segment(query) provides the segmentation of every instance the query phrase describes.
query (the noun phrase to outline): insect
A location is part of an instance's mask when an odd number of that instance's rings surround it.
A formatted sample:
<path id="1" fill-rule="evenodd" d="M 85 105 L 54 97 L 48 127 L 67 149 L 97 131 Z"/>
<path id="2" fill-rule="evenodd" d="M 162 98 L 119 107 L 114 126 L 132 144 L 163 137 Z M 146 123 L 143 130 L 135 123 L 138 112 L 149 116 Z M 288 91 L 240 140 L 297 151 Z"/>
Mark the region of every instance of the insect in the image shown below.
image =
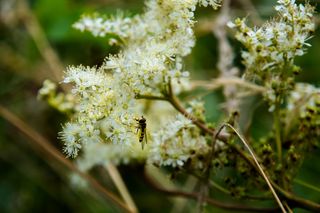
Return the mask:
<path id="1" fill-rule="evenodd" d="M 141 143 L 142 147 L 143 150 L 144 148 L 144 141 L 147 145 L 147 141 L 146 126 L 146 120 L 142 115 L 140 119 L 135 119 L 137 122 L 137 134 L 139 130 L 139 142 Z"/>

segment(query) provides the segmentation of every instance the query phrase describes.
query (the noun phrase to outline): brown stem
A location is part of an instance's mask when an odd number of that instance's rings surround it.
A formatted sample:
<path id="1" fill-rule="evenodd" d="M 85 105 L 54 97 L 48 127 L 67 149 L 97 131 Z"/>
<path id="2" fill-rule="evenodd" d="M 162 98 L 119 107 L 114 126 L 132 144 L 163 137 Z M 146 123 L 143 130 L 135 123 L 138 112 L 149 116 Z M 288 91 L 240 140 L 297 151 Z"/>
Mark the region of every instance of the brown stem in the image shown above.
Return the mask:
<path id="1" fill-rule="evenodd" d="M 211 128 L 207 127 L 203 121 L 201 121 L 195 117 L 191 114 L 186 111 L 178 99 L 174 94 L 172 88 L 171 82 L 169 82 L 168 85 L 168 94 L 167 101 L 169 101 L 173 107 L 188 119 L 190 120 L 197 126 L 205 132 L 211 134 L 212 136 L 215 132 L 214 129 L 209 129 Z"/>
<path id="2" fill-rule="evenodd" d="M 169 83 L 169 92 L 168 97 L 161 97 L 155 96 L 155 100 L 159 100 L 166 101 L 170 102 L 172 106 L 176 109 L 183 115 L 190 120 L 203 131 L 210 135 L 215 135 L 215 129 L 208 128 L 204 123 L 196 118 L 185 110 L 180 102 L 177 97 L 173 95 L 172 89 Z M 289 203 L 293 207 L 298 207 L 313 211 L 320 212 L 320 204 L 314 202 L 309 200 L 304 199 L 286 191 L 276 184 L 271 180 L 272 185 Z M 225 143 L 233 149 L 245 160 L 255 169 L 260 173 L 257 168 L 251 157 L 246 154 L 240 147 L 227 143 L 229 135 L 218 134 L 217 138 Z M 139 95 L 138 98 L 142 98 L 153 99 L 153 96 L 147 96 Z"/>
<path id="3" fill-rule="evenodd" d="M 191 84 L 191 90 L 199 87 L 202 88 L 209 90 L 215 90 L 227 85 L 234 85 L 242 87 L 248 89 L 254 93 L 262 93 L 266 92 L 267 89 L 261 86 L 248 82 L 247 82 L 240 78 L 234 77 L 230 78 L 232 77 L 227 78 L 225 77 L 218 77 L 220 78 L 216 78 L 209 81 L 192 81 Z"/>
<path id="4" fill-rule="evenodd" d="M 81 171 L 69 160 L 52 146 L 49 141 L 33 129 L 27 124 L 4 107 L 0 105 L 0 116 L 7 120 L 7 121 L 13 125 L 34 142 L 38 147 L 52 158 L 60 163 L 70 170 L 76 173 L 83 178 L 88 181 L 88 182 L 92 187 L 121 208 L 127 212 L 132 212 L 127 205 L 122 202 L 118 197 L 108 190 L 101 185 L 98 181 L 88 174 Z"/>
<path id="5" fill-rule="evenodd" d="M 203 200 L 209 204 L 216 207 L 223 209 L 233 210 L 251 212 L 277 212 L 280 210 L 277 208 L 264 208 L 252 207 L 241 205 L 229 204 L 220 202 L 214 199 L 206 197 L 203 197 Z M 187 192 L 175 190 L 171 190 L 163 188 L 157 183 L 148 175 L 146 171 L 144 171 L 144 178 L 145 182 L 155 190 L 159 192 L 163 193 L 169 196 L 177 196 L 197 200 L 200 194 L 192 192 Z"/>
<path id="6" fill-rule="evenodd" d="M 258 169 L 258 170 L 266 182 L 272 193 L 280 208 L 283 213 L 287 213 L 287 212 L 283 205 L 281 200 L 280 200 L 271 183 L 269 178 L 262 168 L 262 167 L 258 161 L 255 154 L 254 153 L 246 141 L 235 128 L 231 125 L 227 123 L 225 124 L 220 129 L 220 131 L 221 131 L 223 127 L 228 127 L 232 129 L 237 135 L 240 139 L 240 140 L 244 145 L 247 149 L 252 157 L 255 164 Z M 219 132 L 217 133 L 218 135 L 219 133 Z"/>
<path id="7" fill-rule="evenodd" d="M 281 187 L 271 180 L 270 181 L 272 185 L 276 190 L 278 192 L 285 198 L 292 207 L 297 207 L 316 212 L 320 212 L 320 204 L 314 202 L 297 196 L 281 188 Z M 250 156 L 248 156 L 242 149 L 237 146 L 231 146 L 245 161 L 255 169 L 256 169 L 258 173 L 259 173 L 258 169 L 253 161 Z"/>

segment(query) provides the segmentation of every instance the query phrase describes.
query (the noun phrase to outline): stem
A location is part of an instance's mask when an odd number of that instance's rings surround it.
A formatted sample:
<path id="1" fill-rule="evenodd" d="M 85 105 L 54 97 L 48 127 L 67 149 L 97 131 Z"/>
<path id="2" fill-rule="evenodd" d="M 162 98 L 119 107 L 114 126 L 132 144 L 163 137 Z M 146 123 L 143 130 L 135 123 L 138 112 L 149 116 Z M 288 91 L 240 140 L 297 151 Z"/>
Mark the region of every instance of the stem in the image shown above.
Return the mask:
<path id="1" fill-rule="evenodd" d="M 186 199 L 177 198 L 171 210 L 169 211 L 172 213 L 182 213 L 184 212 L 186 207 L 189 203 L 190 202 Z M 185 189 L 190 190 L 194 190 L 196 185 L 198 181 L 195 177 L 191 176 L 189 176 L 185 183 L 182 187 Z"/>
<path id="2" fill-rule="evenodd" d="M 168 98 L 161 96 L 146 95 L 140 94 L 136 94 L 135 97 L 137 99 L 142 99 L 153 100 L 157 100 L 168 101 Z"/>
<path id="3" fill-rule="evenodd" d="M 305 182 L 299 179 L 294 179 L 294 182 L 310 189 L 311 189 L 320 193 L 320 188 L 318 187 Z"/>
<path id="4" fill-rule="evenodd" d="M 282 166 L 282 146 L 281 139 L 280 122 L 280 117 L 279 108 L 277 105 L 274 114 L 275 133 L 276 144 L 278 156 L 278 161 Z"/>
<path id="5" fill-rule="evenodd" d="M 103 187 L 98 181 L 88 174 L 81 171 L 69 160 L 52 146 L 49 141 L 33 129 L 27 124 L 5 108 L 0 105 L 0 116 L 7 120 L 7 121 L 13 125 L 23 133 L 34 142 L 34 144 L 41 148 L 41 150 L 73 172 L 77 173 L 80 176 L 86 180 L 92 187 L 103 195 L 107 198 L 112 201 L 120 207 L 127 212 L 132 212 L 125 203 L 124 203 L 115 195 L 110 191 Z"/>
<path id="6" fill-rule="evenodd" d="M 204 203 L 206 202 L 205 198 L 207 197 L 208 192 L 208 188 L 206 183 L 203 183 L 200 179 L 201 183 L 200 188 L 200 193 L 198 193 L 197 198 L 198 196 L 197 201 L 197 211 L 198 213 L 202 213 L 204 209 Z"/>
<path id="7" fill-rule="evenodd" d="M 231 191 L 227 189 L 215 182 L 211 180 L 209 180 L 209 187 L 210 187 L 214 188 L 223 193 L 229 195 L 231 195 Z M 240 198 L 246 198 L 252 200 L 268 200 L 272 199 L 272 197 L 265 195 L 258 196 L 256 195 L 245 195 Z M 201 177 L 200 176 L 196 174 L 191 172 L 191 175 L 195 176 L 196 178 L 201 179 Z"/>
<path id="8" fill-rule="evenodd" d="M 235 85 L 243 87 L 248 89 L 256 93 L 262 93 L 266 92 L 267 89 L 264 87 L 248 82 L 247 82 L 240 78 L 234 77 L 230 78 L 232 77 L 226 78 L 228 77 L 221 77 L 208 81 L 192 81 L 191 84 L 191 89 L 194 89 L 198 87 L 204 88 L 208 90 L 215 90 L 226 85 Z"/>
<path id="9" fill-rule="evenodd" d="M 318 212 L 320 211 L 320 204 L 314 202 L 297 196 L 283 189 L 271 180 L 270 181 L 272 185 L 281 195 L 285 197 L 285 199 L 289 201 L 290 205 L 294 207 L 298 207 L 303 208 L 307 210 Z M 198 119 L 193 120 L 189 118 L 194 118 L 192 115 L 191 117 L 182 106 L 178 99 L 176 97 L 174 100 L 164 97 L 160 97 L 156 96 L 155 100 L 162 100 L 168 101 L 182 114 L 188 118 L 197 126 L 201 129 L 208 134 L 213 135 L 214 133 L 214 129 L 211 129 L 207 127 L 206 126 L 203 122 L 196 120 Z M 218 134 L 217 138 L 225 143 L 235 150 L 244 160 L 261 174 L 258 168 L 255 163 L 251 160 L 253 159 L 245 153 L 237 146 L 233 146 L 227 143 L 229 136 L 229 135 Z M 149 99 L 153 99 L 152 96 L 145 96 Z M 143 98 L 144 96 L 139 94 L 138 99 L 139 97 Z M 174 97 L 172 93 L 170 94 Z M 178 195 L 176 196 L 180 196 L 182 195 Z"/>
<path id="10" fill-rule="evenodd" d="M 179 100 L 174 94 L 172 88 L 171 81 L 169 81 L 168 86 L 168 94 L 167 101 L 169 101 L 173 107 L 188 119 L 190 120 L 197 126 L 202 130 L 207 133 L 211 135 L 213 135 L 215 134 L 215 130 L 208 127 L 206 125 L 203 121 L 201 121 L 195 117 L 191 114 L 186 111 L 182 105 Z"/>
<path id="11" fill-rule="evenodd" d="M 22 0 L 18 1 L 18 11 L 19 9 L 20 18 L 34 42 L 41 55 L 49 67 L 52 72 L 52 74 L 56 81 L 60 82 L 63 75 L 62 71 L 64 70 L 64 67 L 61 61 L 56 53 L 50 44 L 40 24 L 35 16 L 32 12 L 27 4 L 26 0 Z"/>
<path id="12" fill-rule="evenodd" d="M 320 212 L 320 204 L 314 202 L 297 196 L 281 188 L 281 187 L 271 180 L 270 181 L 271 183 L 274 188 L 283 196 L 289 201 L 290 205 L 294 207 L 298 207 L 315 212 Z M 236 146 L 232 146 L 233 149 L 250 165 L 259 172 L 259 171 L 256 165 L 248 155 L 243 152 L 240 148 Z"/>
<path id="13" fill-rule="evenodd" d="M 272 196 L 266 195 L 254 195 L 246 194 L 242 196 L 241 195 L 240 199 L 242 198 L 252 200 L 256 200 L 267 201 L 273 199 Z M 209 180 L 209 186 L 210 188 L 214 188 L 223 193 L 231 196 L 231 191 L 225 188 L 212 180 Z M 203 178 L 201 177 L 197 174 L 191 171 L 186 170 L 186 171 L 191 173 L 191 175 L 199 179 Z"/>
<path id="14" fill-rule="evenodd" d="M 287 212 L 284 207 L 282 203 L 274 189 L 269 179 L 260 165 L 255 155 L 251 149 L 248 144 L 238 131 L 231 125 L 227 123 L 222 126 L 226 126 L 233 130 L 237 135 L 240 139 L 241 141 L 245 146 L 249 152 L 251 156 L 252 156 L 255 163 L 258 168 L 259 171 L 265 180 L 269 188 L 282 211 L 284 213 L 286 213 Z M 221 129 L 220 132 L 222 129 L 221 127 Z"/>
<path id="15" fill-rule="evenodd" d="M 231 195 L 231 191 L 230 191 L 222 186 L 213 181 L 211 181 L 209 182 L 210 186 L 211 186 L 215 188 L 221 192 L 226 194 Z M 259 196 L 253 195 L 244 195 L 242 196 L 241 197 L 241 198 L 245 198 L 253 200 L 269 200 L 273 198 L 269 196 L 262 196 L 264 195 Z"/>
<path id="16" fill-rule="evenodd" d="M 131 212 L 136 213 L 138 212 L 138 210 L 131 195 L 130 194 L 117 168 L 112 163 L 108 163 L 106 166 L 106 168 L 112 180 L 117 188 L 123 199 L 128 206 L 131 210 Z"/>
<path id="17" fill-rule="evenodd" d="M 277 208 L 266 208 L 252 207 L 241 205 L 228 204 L 220 202 L 214 199 L 206 197 L 203 197 L 203 200 L 209 204 L 222 209 L 235 210 L 239 211 L 254 212 L 277 212 L 280 210 Z M 199 195 L 198 193 L 194 193 L 175 190 L 171 190 L 163 188 L 157 183 L 152 179 L 150 177 L 147 173 L 148 172 L 144 171 L 144 178 L 145 182 L 155 190 L 159 192 L 163 193 L 169 196 L 178 196 L 186 198 L 188 198 L 196 200 L 198 199 Z"/>

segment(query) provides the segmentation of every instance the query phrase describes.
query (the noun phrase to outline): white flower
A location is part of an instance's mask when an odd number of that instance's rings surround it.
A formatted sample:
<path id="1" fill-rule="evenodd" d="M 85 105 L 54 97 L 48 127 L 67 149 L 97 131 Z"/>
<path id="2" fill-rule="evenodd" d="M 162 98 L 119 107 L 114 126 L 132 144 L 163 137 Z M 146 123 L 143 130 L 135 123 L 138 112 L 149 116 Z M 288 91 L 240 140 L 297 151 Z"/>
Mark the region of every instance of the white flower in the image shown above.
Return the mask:
<path id="1" fill-rule="evenodd" d="M 67 123 L 64 127 L 63 131 L 61 132 L 60 133 L 60 137 L 64 142 L 64 147 L 63 149 L 67 156 L 70 157 L 76 157 L 78 154 L 78 152 L 81 148 L 82 147 L 79 141 L 79 135 L 82 131 L 82 129 L 79 125 L 72 123 Z"/>
<path id="2" fill-rule="evenodd" d="M 278 17 L 265 24 L 259 28 L 250 28 L 245 23 L 245 19 L 238 19 L 233 23 L 228 23 L 228 26 L 232 28 L 237 28 L 236 38 L 244 45 L 247 50 L 243 52 L 242 57 L 247 69 L 246 75 L 256 74 L 256 76 L 260 76 L 268 71 L 277 70 L 281 70 L 283 66 L 287 66 L 288 64 L 292 64 L 295 56 L 300 56 L 305 54 L 305 46 L 309 46 L 311 45 L 305 42 L 310 38 L 310 34 L 314 31 L 314 24 L 312 19 L 314 8 L 308 4 L 304 6 L 295 4 L 295 1 L 287 0 L 279 0 L 275 10 L 278 11 Z"/>
<path id="3" fill-rule="evenodd" d="M 103 37 L 107 34 L 116 34 L 120 36 L 121 38 L 125 38 L 128 37 L 127 32 L 131 23 L 131 19 L 127 18 L 124 18 L 122 13 L 119 13 L 115 16 L 109 18 L 111 19 L 105 20 L 97 15 L 90 16 L 86 15 L 82 16 L 82 18 L 77 22 L 72 26 L 82 32 L 85 31 L 90 31 L 94 36 L 98 36 Z"/>
<path id="4" fill-rule="evenodd" d="M 303 117 L 305 114 L 307 110 L 305 110 L 309 107 L 313 108 L 320 104 L 320 88 L 314 87 L 313 85 L 304 83 L 298 83 L 290 94 L 288 98 L 287 109 L 290 111 L 294 111 L 297 107 L 300 116 Z"/>
<path id="5" fill-rule="evenodd" d="M 296 4 L 294 0 L 279 0 L 275 9 L 279 15 L 260 27 L 252 28 L 247 26 L 244 19 L 236 19 L 234 23 L 228 25 L 237 28 L 236 39 L 240 41 L 244 46 L 246 50 L 242 52 L 243 63 L 247 69 L 243 77 L 262 84 L 269 89 L 264 95 L 270 106 L 269 111 L 275 111 L 276 105 L 280 105 L 284 100 L 283 96 L 287 95 L 292 88 L 295 71 L 297 67 L 294 63 L 295 56 L 302 56 L 306 51 L 306 47 L 311 46 L 307 42 L 314 30 L 314 24 L 312 18 L 315 9 L 307 3 L 305 6 Z"/>
<path id="6" fill-rule="evenodd" d="M 56 92 L 57 87 L 55 83 L 54 83 L 50 80 L 45 80 L 43 83 L 43 85 L 41 89 L 39 90 L 38 94 L 38 98 L 42 98 Z"/>
<path id="7" fill-rule="evenodd" d="M 149 152 L 149 147 L 154 147 L 162 141 L 167 140 L 171 141 L 172 147 L 162 151 L 170 154 L 172 158 L 164 159 L 164 165 L 182 166 L 190 156 L 190 151 L 200 149 L 194 156 L 205 153 L 206 142 L 197 129 L 189 120 L 180 116 L 165 129 L 163 135 L 157 134 L 155 140 L 152 136 L 143 152 L 136 133 L 136 118 L 141 116 L 143 108 L 135 98 L 137 94 L 163 96 L 170 80 L 177 93 L 189 86 L 188 80 L 189 74 L 184 68 L 182 58 L 189 54 L 195 43 L 193 28 L 194 22 L 194 11 L 197 4 L 216 8 L 220 1 L 174 0 L 163 1 L 149 0 L 146 4 L 145 13 L 129 18 L 125 18 L 122 13 L 108 19 L 97 16 L 84 16 L 73 26 L 81 31 L 89 31 L 95 36 L 104 36 L 108 34 L 115 34 L 120 38 L 121 50 L 118 54 L 108 56 L 102 66 L 98 68 L 81 66 L 68 68 L 63 83 L 70 83 L 74 85 L 72 92 L 78 99 L 78 109 L 73 117 L 73 124 L 81 127 L 81 132 L 74 134 L 68 133 L 68 124 L 64 128 L 61 138 L 66 142 L 68 156 L 76 156 L 80 147 L 84 148 L 82 167 L 88 168 L 95 164 L 110 160 L 120 163 L 126 163 L 136 159 L 145 159 Z M 179 146 L 181 146 L 186 148 L 177 153 Z M 95 156 L 92 149 L 97 150 Z M 73 136 L 75 140 L 69 140 Z M 131 152 L 132 148 L 136 152 Z"/>
<path id="8" fill-rule="evenodd" d="M 149 162 L 157 165 L 162 166 L 183 167 L 189 159 L 192 167 L 198 169 L 203 166 L 203 162 L 196 157 L 200 156 L 204 157 L 208 152 L 209 148 L 204 137 L 200 135 L 199 130 L 191 124 L 190 120 L 189 120 L 181 115 L 178 115 L 175 120 L 169 123 L 163 128 L 157 132 L 153 134 L 153 142 L 150 149 Z"/>
<path id="9" fill-rule="evenodd" d="M 205 7 L 210 6 L 214 8 L 215 9 L 216 9 L 221 6 L 221 1 L 223 0 L 199 0 L 199 4 Z"/>

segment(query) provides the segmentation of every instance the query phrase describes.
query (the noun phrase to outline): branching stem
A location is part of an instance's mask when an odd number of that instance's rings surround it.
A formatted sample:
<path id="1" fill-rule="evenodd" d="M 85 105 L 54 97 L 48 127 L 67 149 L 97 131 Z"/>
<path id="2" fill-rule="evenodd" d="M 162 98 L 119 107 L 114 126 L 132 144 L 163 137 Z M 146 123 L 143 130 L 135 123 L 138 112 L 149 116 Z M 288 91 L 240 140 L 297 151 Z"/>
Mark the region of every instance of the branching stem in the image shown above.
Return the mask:
<path id="1" fill-rule="evenodd" d="M 280 210 L 277 208 L 268 208 L 250 207 L 241 205 L 229 204 L 228 204 L 224 202 L 223 203 L 211 198 L 205 197 L 203 197 L 203 200 L 209 204 L 216 207 L 223 209 L 233 210 L 251 212 L 277 212 Z M 163 193 L 169 196 L 176 196 L 188 198 L 196 200 L 198 199 L 199 195 L 198 193 L 180 191 L 176 190 L 171 190 L 163 188 L 157 183 L 148 175 L 146 171 L 144 171 L 144 178 L 145 182 L 155 190 L 159 192 Z"/>
<path id="2" fill-rule="evenodd" d="M 281 139 L 280 122 L 280 116 L 279 107 L 277 106 L 274 113 L 274 117 L 275 131 L 276 147 L 277 147 L 278 161 L 281 165 L 282 163 L 282 146 Z"/>
<path id="3" fill-rule="evenodd" d="M 249 152 L 253 159 L 256 165 L 259 170 L 259 171 L 265 180 L 269 188 L 282 211 L 284 213 L 286 213 L 287 212 L 284 207 L 282 203 L 274 189 L 269 179 L 265 173 L 252 150 L 248 144 L 239 132 L 231 125 L 227 123 L 222 126 L 224 127 L 228 127 L 234 131 L 240 139 L 240 140 L 245 146 Z M 220 132 L 222 129 L 221 127 Z"/>
<path id="4" fill-rule="evenodd" d="M 158 96 L 142 95 L 137 95 L 136 98 L 139 99 L 145 99 L 156 100 L 167 101 L 184 116 L 189 119 L 197 126 L 203 131 L 209 135 L 215 135 L 215 129 L 207 127 L 205 123 L 199 120 L 185 110 L 177 97 L 172 93 L 172 89 L 170 84 L 168 94 L 162 97 Z M 308 210 L 315 211 L 320 211 L 320 204 L 314 202 L 309 200 L 304 199 L 293 194 L 283 189 L 271 180 L 269 181 L 271 185 L 287 200 L 292 207 L 300 207 Z M 244 151 L 237 146 L 234 146 L 227 143 L 229 136 L 221 133 L 217 135 L 217 138 L 233 148 L 239 155 L 255 169 L 261 174 L 261 172 L 256 164 L 251 157 L 247 155 Z M 198 199 L 198 195 L 187 195 L 186 197 L 190 197 L 194 199 Z M 172 196 L 184 196 L 178 193 L 168 193 Z M 206 202 L 210 203 L 207 199 Z M 205 198 L 208 199 L 210 198 Z"/>

